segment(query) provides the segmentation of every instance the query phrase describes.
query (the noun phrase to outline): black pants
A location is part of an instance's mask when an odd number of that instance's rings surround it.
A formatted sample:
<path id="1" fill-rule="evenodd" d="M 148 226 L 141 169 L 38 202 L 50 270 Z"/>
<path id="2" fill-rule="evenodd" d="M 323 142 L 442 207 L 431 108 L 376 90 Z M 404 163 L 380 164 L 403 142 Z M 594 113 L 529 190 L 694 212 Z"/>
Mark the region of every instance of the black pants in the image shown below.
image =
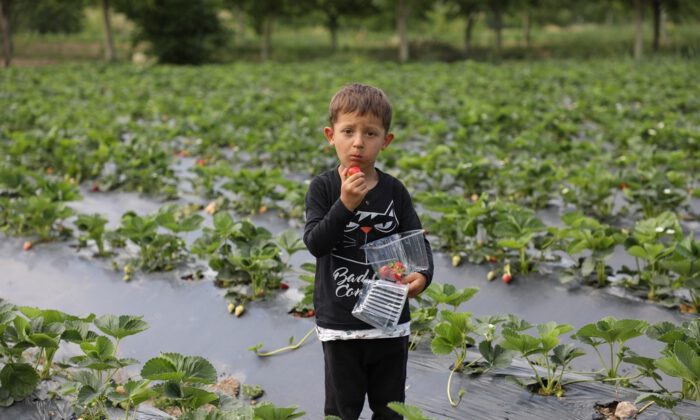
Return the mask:
<path id="1" fill-rule="evenodd" d="M 334 415 L 346 420 L 357 420 L 362 411 L 366 394 L 373 413 L 372 420 L 402 419 L 403 417 L 386 406 L 388 402 L 405 402 L 405 388 L 408 351 L 408 336 L 397 338 L 323 341 L 325 368 L 325 415 Z"/>

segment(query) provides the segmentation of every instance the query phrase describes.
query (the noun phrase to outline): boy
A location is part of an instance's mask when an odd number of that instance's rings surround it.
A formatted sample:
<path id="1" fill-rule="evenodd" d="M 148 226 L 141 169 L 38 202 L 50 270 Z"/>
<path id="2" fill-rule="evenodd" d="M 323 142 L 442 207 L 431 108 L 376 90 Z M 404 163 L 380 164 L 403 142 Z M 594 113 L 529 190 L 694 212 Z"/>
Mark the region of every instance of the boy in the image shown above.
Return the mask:
<path id="1" fill-rule="evenodd" d="M 324 128 L 325 138 L 334 147 L 340 162 L 339 166 L 316 177 L 311 182 L 306 198 L 306 219 L 304 241 L 309 250 L 317 259 L 314 300 L 318 335 L 323 347 L 325 368 L 325 415 L 335 415 L 345 420 L 358 418 L 363 408 L 366 393 L 374 419 L 399 419 L 403 418 L 386 406 L 390 401 L 404 401 L 410 323 L 409 304 L 405 305 L 397 326 L 388 330 L 374 329 L 351 314 L 363 282 L 377 278 L 360 247 L 366 243 L 399 232 L 422 228 L 406 188 L 395 178 L 375 168 L 375 161 L 379 153 L 391 144 L 394 137 L 389 131 L 393 108 L 382 90 L 366 85 L 352 84 L 344 87 L 333 96 L 330 105 L 330 126 Z M 415 297 L 430 285 L 433 271 L 432 253 L 426 239 L 430 265 L 428 271 L 407 274 L 401 281 L 409 286 L 408 297 Z"/>

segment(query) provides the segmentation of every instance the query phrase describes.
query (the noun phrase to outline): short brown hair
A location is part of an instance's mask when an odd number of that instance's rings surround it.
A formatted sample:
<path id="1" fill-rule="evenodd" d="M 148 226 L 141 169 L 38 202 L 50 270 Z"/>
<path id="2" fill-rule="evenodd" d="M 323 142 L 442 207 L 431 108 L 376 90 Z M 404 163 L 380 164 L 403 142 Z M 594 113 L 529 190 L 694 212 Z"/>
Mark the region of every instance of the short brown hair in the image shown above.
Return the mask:
<path id="1" fill-rule="evenodd" d="M 369 114 L 381 119 L 383 127 L 388 134 L 392 118 L 392 105 L 387 95 L 381 89 L 371 86 L 357 83 L 353 83 L 345 86 L 336 93 L 331 100 L 329 107 L 329 120 L 331 127 L 336 122 L 340 113 L 357 113 L 362 116 Z"/>

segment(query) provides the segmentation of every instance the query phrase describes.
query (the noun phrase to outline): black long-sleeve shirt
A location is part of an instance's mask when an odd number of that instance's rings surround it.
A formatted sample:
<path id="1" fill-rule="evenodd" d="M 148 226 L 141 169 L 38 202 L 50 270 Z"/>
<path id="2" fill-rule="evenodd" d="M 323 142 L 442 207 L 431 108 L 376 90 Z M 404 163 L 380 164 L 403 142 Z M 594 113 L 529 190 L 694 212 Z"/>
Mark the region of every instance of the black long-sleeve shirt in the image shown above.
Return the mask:
<path id="1" fill-rule="evenodd" d="M 367 243 L 393 234 L 422 228 L 409 193 L 401 182 L 392 176 L 378 170 L 378 184 L 369 191 L 362 202 L 354 212 L 347 209 L 340 200 L 341 180 L 336 167 L 312 179 L 306 198 L 306 221 L 303 239 L 310 252 L 317 258 L 315 280 L 314 302 L 317 323 L 320 327 L 338 330 L 355 330 L 373 328 L 351 314 L 363 282 L 377 278 L 372 268 L 366 261 L 365 253 L 360 247 Z M 426 289 L 431 282 L 434 268 L 432 254 L 429 244 L 425 239 L 430 269 L 420 272 L 427 277 Z M 399 323 L 410 321 L 409 305 L 405 304 Z"/>

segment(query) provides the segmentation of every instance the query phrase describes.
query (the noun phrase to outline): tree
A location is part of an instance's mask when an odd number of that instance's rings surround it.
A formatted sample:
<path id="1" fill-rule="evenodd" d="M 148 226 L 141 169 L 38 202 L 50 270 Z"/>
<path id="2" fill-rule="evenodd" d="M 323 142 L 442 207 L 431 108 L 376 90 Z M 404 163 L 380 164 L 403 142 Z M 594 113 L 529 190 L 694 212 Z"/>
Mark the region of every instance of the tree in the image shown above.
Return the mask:
<path id="1" fill-rule="evenodd" d="M 255 31 L 262 39 L 260 56 L 263 61 L 268 60 L 271 54 L 272 46 L 272 38 L 273 24 L 276 19 L 281 16 L 294 14 L 294 3 L 289 3 L 290 0 L 241 0 L 243 9 L 252 20 Z"/>
<path id="2" fill-rule="evenodd" d="M 450 15 L 461 17 L 465 20 L 464 39 L 464 52 L 468 53 L 471 49 L 473 30 L 478 14 L 482 11 L 485 6 L 485 0 L 452 0 L 447 2 L 450 7 Z"/>
<path id="3" fill-rule="evenodd" d="M 0 25 L 2 30 L 3 40 L 3 66 L 8 67 L 10 66 L 13 53 L 12 32 L 11 21 L 11 15 L 13 0 L 0 0 Z"/>
<path id="4" fill-rule="evenodd" d="M 215 0 L 119 0 L 114 5 L 115 9 L 122 12 L 137 25 L 138 30 L 135 36 L 135 41 L 148 41 L 150 45 L 150 51 L 158 57 L 160 62 L 176 64 L 199 64 L 210 60 L 215 50 L 223 44 L 225 33 L 217 17 L 217 8 L 220 4 Z"/>
<path id="5" fill-rule="evenodd" d="M 643 9 L 642 4 L 643 0 L 634 0 L 634 14 L 635 30 L 634 53 L 633 51 L 634 58 L 638 60 L 641 59 L 643 51 Z"/>
<path id="6" fill-rule="evenodd" d="M 110 17 L 110 0 L 101 0 L 101 5 L 103 21 L 103 31 L 105 39 L 105 57 L 106 61 L 111 62 L 116 60 L 116 51 L 114 45 Z"/>
<path id="7" fill-rule="evenodd" d="M 495 44 L 495 52 L 496 56 L 501 56 L 502 44 L 503 16 L 511 2 L 510 0 L 490 0 L 489 4 L 492 16 L 492 28 L 494 29 L 496 41 Z"/>
<path id="8" fill-rule="evenodd" d="M 371 0 L 347 0 L 343 1 L 331 0 L 312 0 L 311 5 L 315 8 L 322 11 L 325 16 L 326 26 L 329 32 L 331 39 L 331 48 L 333 52 L 337 51 L 339 22 L 341 16 L 366 16 L 376 12 L 376 8 Z"/>

